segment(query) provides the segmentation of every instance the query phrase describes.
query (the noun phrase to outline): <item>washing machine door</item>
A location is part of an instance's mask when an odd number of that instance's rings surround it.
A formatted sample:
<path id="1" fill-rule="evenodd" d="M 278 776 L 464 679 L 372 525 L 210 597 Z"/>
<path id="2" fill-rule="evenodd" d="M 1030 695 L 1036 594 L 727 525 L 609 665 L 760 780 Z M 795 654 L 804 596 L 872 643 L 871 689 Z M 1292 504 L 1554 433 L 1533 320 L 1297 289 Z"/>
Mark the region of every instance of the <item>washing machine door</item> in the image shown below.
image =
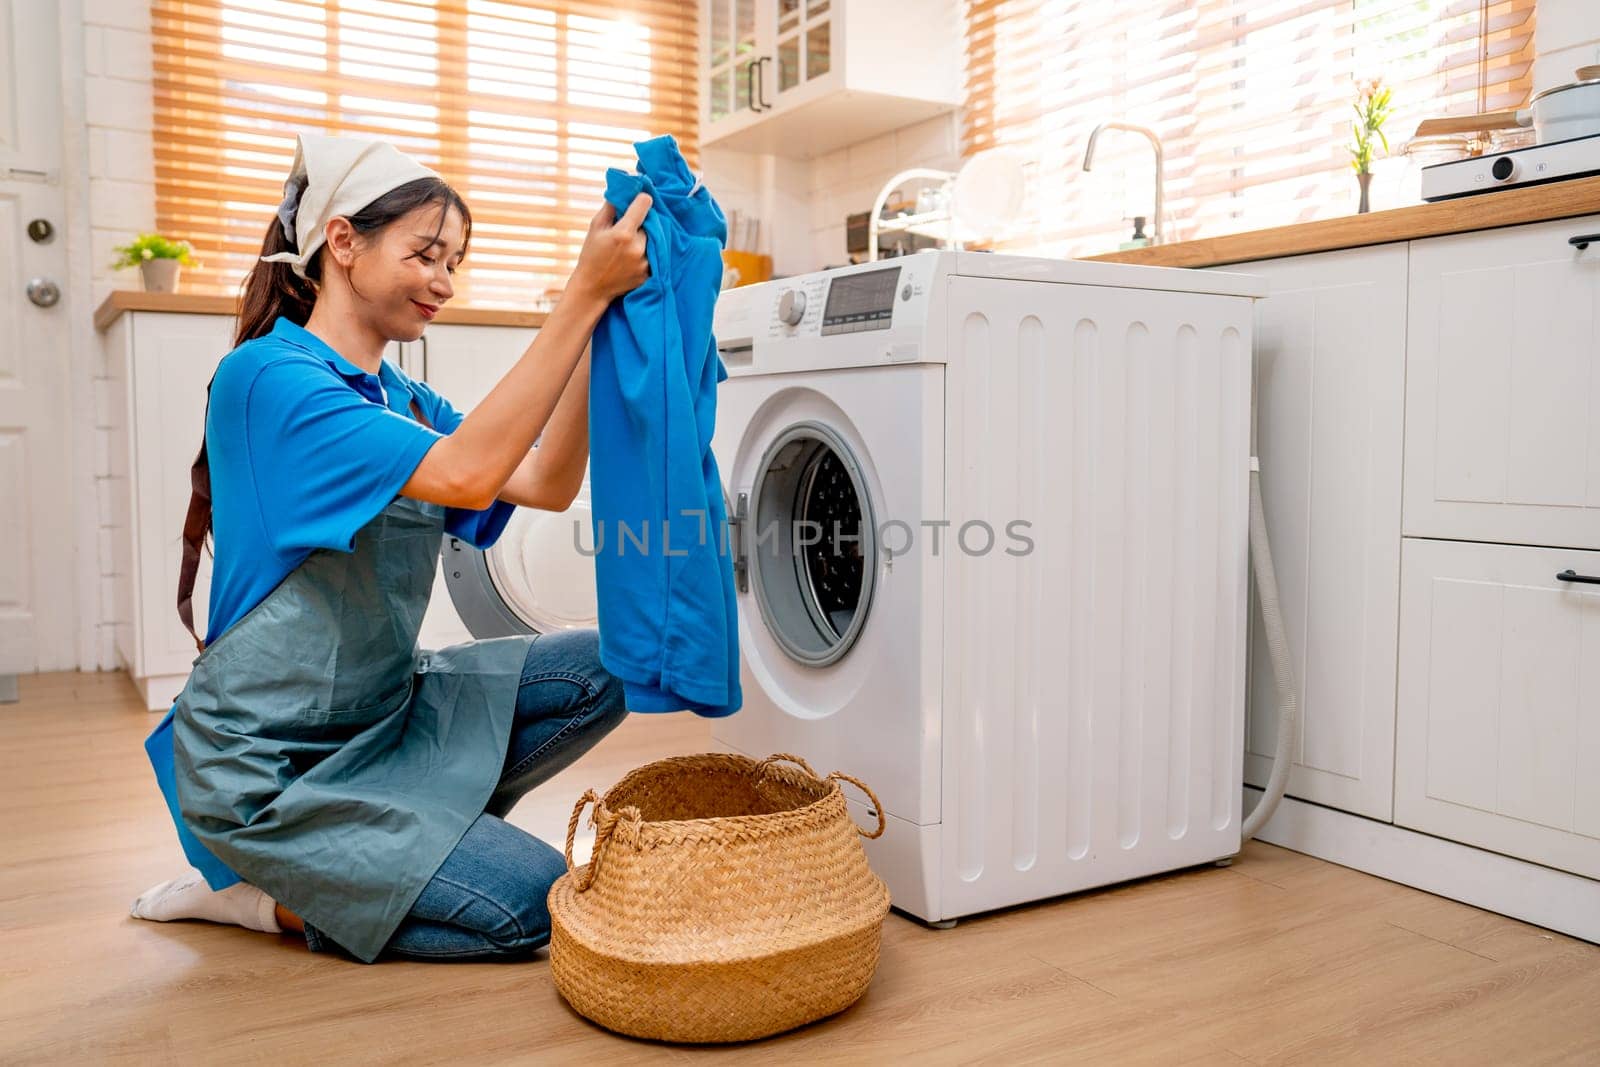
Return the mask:
<path id="1" fill-rule="evenodd" d="M 518 507 L 499 540 L 489 550 L 479 550 L 455 537 L 445 537 L 443 556 L 445 581 L 452 602 L 463 623 L 476 639 L 594 627 L 598 624 L 593 558 L 594 554 L 589 488 L 587 479 L 570 508 L 560 513 Z"/>
<path id="2" fill-rule="evenodd" d="M 860 462 L 840 434 L 822 422 L 807 420 L 789 425 L 769 444 L 757 468 L 750 507 L 749 557 L 744 565 L 765 625 L 781 649 L 798 663 L 812 668 L 830 665 L 848 653 L 862 631 L 870 609 L 877 566 L 876 523 Z"/>
<path id="3" fill-rule="evenodd" d="M 744 707 L 739 714 L 711 722 L 712 738 L 720 745 L 758 758 L 784 752 L 799 754 L 820 771 L 840 770 L 868 781 L 890 815 L 921 826 L 939 823 L 943 620 L 937 577 L 943 562 L 913 542 L 910 523 L 943 513 L 943 366 L 904 364 L 806 373 L 731 377 L 719 397 L 717 459 L 734 503 L 735 567 Z"/>

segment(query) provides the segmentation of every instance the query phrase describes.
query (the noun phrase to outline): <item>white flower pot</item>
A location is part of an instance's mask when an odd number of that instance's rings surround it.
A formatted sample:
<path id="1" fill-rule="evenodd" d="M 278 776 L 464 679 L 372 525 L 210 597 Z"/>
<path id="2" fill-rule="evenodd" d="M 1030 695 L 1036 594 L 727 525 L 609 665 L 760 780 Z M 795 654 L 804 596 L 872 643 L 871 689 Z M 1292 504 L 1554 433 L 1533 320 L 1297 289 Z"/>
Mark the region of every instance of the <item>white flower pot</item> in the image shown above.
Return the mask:
<path id="1" fill-rule="evenodd" d="M 144 291 L 150 292 L 177 293 L 181 264 L 178 259 L 159 258 L 145 261 L 140 265 Z"/>

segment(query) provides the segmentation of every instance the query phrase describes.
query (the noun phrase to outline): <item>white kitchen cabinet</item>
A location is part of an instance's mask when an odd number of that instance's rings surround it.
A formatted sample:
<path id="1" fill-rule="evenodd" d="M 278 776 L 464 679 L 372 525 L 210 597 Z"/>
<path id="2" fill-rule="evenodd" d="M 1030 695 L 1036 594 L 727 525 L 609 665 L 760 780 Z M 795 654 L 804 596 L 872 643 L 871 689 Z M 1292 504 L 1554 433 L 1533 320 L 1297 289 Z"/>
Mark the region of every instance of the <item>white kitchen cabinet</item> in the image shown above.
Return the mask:
<path id="1" fill-rule="evenodd" d="M 412 377 L 427 382 L 461 412 L 468 412 L 479 403 L 522 356 L 538 333 L 537 328 L 527 327 L 434 324 L 429 326 L 421 339 L 406 346 L 401 365 Z"/>
<path id="2" fill-rule="evenodd" d="M 910 6 L 899 0 L 701 0 L 702 144 L 806 159 L 954 110 L 963 101 L 960 8 L 956 0 L 929 0 Z"/>
<path id="3" fill-rule="evenodd" d="M 1600 576 L 1600 552 L 1406 538 L 1403 552 L 1395 814 L 1397 824 L 1589 877 L 1600 878 L 1600 665 L 1600 585 L 1558 580 L 1558 572 Z"/>
<path id="4" fill-rule="evenodd" d="M 1582 252 L 1568 243 L 1571 236 L 1600 232 L 1600 216 L 1414 241 L 1410 274 L 1404 530 L 1410 536 L 1600 549 L 1600 391 L 1600 245 Z"/>
<path id="5" fill-rule="evenodd" d="M 1225 267 L 1268 279 L 1270 296 L 1256 303 L 1254 378 L 1256 436 L 1263 500 L 1304 724 L 1288 788 L 1290 795 L 1381 820 L 1391 817 L 1405 352 L 1406 245 L 1394 244 Z M 1249 699 L 1244 779 L 1260 787 L 1269 775 L 1277 736 L 1277 693 L 1259 610 L 1252 592 Z"/>
<path id="6" fill-rule="evenodd" d="M 190 471 L 202 440 L 207 386 L 219 361 L 232 347 L 232 317 L 132 311 L 118 318 L 106 335 L 114 402 L 112 483 L 117 496 L 117 513 L 126 524 L 116 531 L 116 645 L 120 659 L 152 710 L 166 710 L 182 689 L 197 653 L 195 643 L 176 613 L 176 592 L 182 557 L 182 531 L 190 497 Z M 210 551 L 203 552 L 193 600 L 196 631 L 205 634 L 211 566 Z"/>

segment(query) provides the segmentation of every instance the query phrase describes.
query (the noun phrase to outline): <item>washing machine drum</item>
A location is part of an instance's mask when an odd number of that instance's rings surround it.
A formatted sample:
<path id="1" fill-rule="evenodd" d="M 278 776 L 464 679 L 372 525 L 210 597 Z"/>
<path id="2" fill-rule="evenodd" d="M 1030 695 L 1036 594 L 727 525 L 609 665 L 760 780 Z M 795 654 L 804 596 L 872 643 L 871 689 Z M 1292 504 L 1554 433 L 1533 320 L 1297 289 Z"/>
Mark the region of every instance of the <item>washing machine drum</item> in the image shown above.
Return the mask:
<path id="1" fill-rule="evenodd" d="M 597 626 L 597 607 L 593 561 L 594 549 L 588 486 L 586 481 L 571 507 L 560 513 L 518 507 L 499 540 L 489 550 L 479 550 L 456 538 L 445 537 L 443 564 L 446 585 L 456 612 L 475 639 Z"/>
<path id="2" fill-rule="evenodd" d="M 749 574 L 765 626 L 787 655 L 807 666 L 827 666 L 845 655 L 858 637 L 869 613 L 878 553 L 875 518 L 860 462 L 839 434 L 823 423 L 805 422 L 789 426 L 768 445 L 754 480 L 747 545 Z"/>

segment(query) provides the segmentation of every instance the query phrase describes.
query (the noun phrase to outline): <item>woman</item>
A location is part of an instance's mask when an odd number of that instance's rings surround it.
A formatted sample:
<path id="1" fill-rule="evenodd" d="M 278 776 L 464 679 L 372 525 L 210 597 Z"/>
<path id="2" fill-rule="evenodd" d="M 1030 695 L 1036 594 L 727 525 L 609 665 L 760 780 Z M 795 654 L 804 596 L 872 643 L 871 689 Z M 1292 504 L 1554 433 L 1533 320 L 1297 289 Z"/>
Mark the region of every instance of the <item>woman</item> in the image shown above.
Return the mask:
<path id="1" fill-rule="evenodd" d="M 434 173 L 383 142 L 302 135 L 282 204 L 244 289 L 236 346 L 220 363 L 209 390 L 205 439 L 196 467 L 179 612 L 193 630 L 187 597 L 204 532 L 214 533 L 208 636 L 182 695 L 146 745 L 194 871 L 142 894 L 131 913 L 149 919 L 204 918 L 270 931 L 302 931 L 311 950 L 342 949 L 366 963 L 384 953 L 422 959 L 520 956 L 548 941 L 547 890 L 566 865 L 560 852 L 500 819 L 524 793 L 570 764 L 625 716 L 621 684 L 600 665 L 595 630 L 489 640 L 419 654 L 415 645 L 445 531 L 484 548 L 499 536 L 515 505 L 563 511 L 580 488 L 588 454 L 586 344 L 605 307 L 648 277 L 643 223 L 651 198 L 641 193 L 620 220 L 608 203 L 593 218 L 565 294 L 523 357 L 468 416 L 381 358 L 390 341 L 414 341 L 453 294 L 452 277 L 470 244 L 471 216 L 463 200 Z"/>

